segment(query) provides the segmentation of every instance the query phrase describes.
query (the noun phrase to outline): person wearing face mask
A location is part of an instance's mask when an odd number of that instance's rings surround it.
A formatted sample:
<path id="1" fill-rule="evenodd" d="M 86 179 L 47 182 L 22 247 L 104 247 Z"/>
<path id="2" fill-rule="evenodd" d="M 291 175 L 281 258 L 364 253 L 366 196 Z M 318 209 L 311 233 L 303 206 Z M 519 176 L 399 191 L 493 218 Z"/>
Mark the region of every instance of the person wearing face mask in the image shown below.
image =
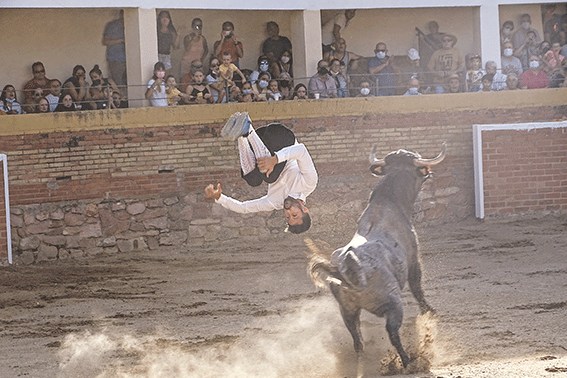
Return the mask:
<path id="1" fill-rule="evenodd" d="M 506 75 L 511 74 L 509 73 L 514 73 L 518 76 L 523 73 L 522 63 L 518 58 L 513 55 L 514 50 L 512 42 L 505 42 L 502 47 L 501 66 L 502 64 L 502 73 Z"/>
<path id="2" fill-rule="evenodd" d="M 151 106 L 168 107 L 167 95 L 165 85 L 165 65 L 161 62 L 157 62 L 154 66 L 153 75 L 149 82 L 148 81 L 147 90 L 145 94 L 145 98 L 150 100 Z"/>
<path id="3" fill-rule="evenodd" d="M 363 79 L 360 84 L 359 94 L 356 96 L 357 98 L 366 97 L 374 97 L 374 95 L 372 94 L 370 81 L 366 80 Z"/>
<path id="4" fill-rule="evenodd" d="M 516 56 L 519 58 L 522 65 L 522 70 L 525 71 L 529 69 L 529 58 L 533 55 L 539 55 L 539 44 L 537 41 L 536 35 L 533 31 L 529 31 L 525 40 L 522 45 L 515 49 L 514 54 Z"/>
<path id="5" fill-rule="evenodd" d="M 261 72 L 262 73 L 267 73 L 269 74 L 271 80 L 271 75 L 269 71 L 270 66 L 270 62 L 269 58 L 265 55 L 263 55 L 258 58 L 257 63 L 257 68 L 250 74 L 250 78 L 249 78 L 252 84 L 256 83 Z"/>
<path id="6" fill-rule="evenodd" d="M 317 67 L 317 73 L 310 78 L 308 88 L 309 86 L 309 98 L 321 99 L 334 98 L 338 97 L 336 84 L 334 79 L 329 75 L 329 63 L 324 60 L 319 60 Z"/>
<path id="7" fill-rule="evenodd" d="M 266 32 L 268 37 L 262 44 L 262 53 L 269 58 L 269 60 L 273 62 L 277 62 L 281 57 L 284 51 L 291 51 L 292 47 L 291 41 L 287 37 L 279 35 L 279 25 L 273 21 L 269 21 L 266 26 Z"/>
<path id="8" fill-rule="evenodd" d="M 531 31 L 535 33 L 535 39 L 538 44 L 541 43 L 541 39 L 537 30 L 531 28 L 531 18 L 529 14 L 523 14 L 520 18 L 521 22 L 520 23 L 521 27 L 518 28 L 512 37 L 512 42 L 515 49 L 520 48 L 524 43 L 527 37 L 527 33 Z"/>
<path id="9" fill-rule="evenodd" d="M 282 54 L 281 58 L 277 61 L 272 63 L 270 67 L 270 72 L 272 76 L 278 80 L 282 93 L 285 98 L 289 98 L 293 87 L 293 81 L 292 58 L 291 51 L 285 50 Z"/>
<path id="10" fill-rule="evenodd" d="M 376 55 L 368 61 L 368 72 L 372 75 L 376 85 L 376 96 L 390 96 L 395 94 L 396 84 L 396 79 L 395 74 L 396 70 L 392 62 L 392 57 L 387 55 L 388 50 L 386 44 L 380 41 L 376 46 L 374 51 Z"/>
<path id="11" fill-rule="evenodd" d="M 259 76 L 257 81 L 256 83 L 252 85 L 252 89 L 257 95 L 257 101 L 267 101 L 268 99 L 267 95 L 270 78 L 270 74 L 266 72 L 262 72 Z"/>
<path id="12" fill-rule="evenodd" d="M 494 61 L 486 61 L 485 68 L 486 74 L 493 75 L 492 82 L 490 88 L 490 90 L 494 91 L 498 91 L 506 89 L 506 83 L 507 75 L 500 72 L 498 72 L 496 62 Z M 484 83 L 483 86 L 484 88 Z"/>
<path id="13" fill-rule="evenodd" d="M 520 87 L 523 89 L 532 89 L 547 88 L 549 85 L 549 81 L 547 76 L 540 68 L 540 58 L 536 55 L 532 55 L 529 59 L 529 69 L 523 73 L 520 77 Z"/>
<path id="14" fill-rule="evenodd" d="M 514 29 L 514 22 L 509 20 L 504 22 L 500 31 L 500 36 L 501 46 L 502 46 L 507 42 L 511 42 L 512 40 L 512 32 Z"/>
<path id="15" fill-rule="evenodd" d="M 414 78 L 413 78 L 409 80 L 408 85 L 408 90 L 403 94 L 404 96 L 411 95 L 421 95 L 423 94 L 419 92 L 420 83 L 418 79 Z"/>
<path id="16" fill-rule="evenodd" d="M 224 52 L 229 52 L 231 56 L 231 62 L 237 67 L 239 67 L 239 59 L 243 57 L 244 54 L 243 49 L 243 44 L 239 41 L 234 32 L 234 25 L 231 21 L 226 21 L 222 24 L 221 39 L 214 43 L 214 54 L 218 59 L 222 61 Z"/>

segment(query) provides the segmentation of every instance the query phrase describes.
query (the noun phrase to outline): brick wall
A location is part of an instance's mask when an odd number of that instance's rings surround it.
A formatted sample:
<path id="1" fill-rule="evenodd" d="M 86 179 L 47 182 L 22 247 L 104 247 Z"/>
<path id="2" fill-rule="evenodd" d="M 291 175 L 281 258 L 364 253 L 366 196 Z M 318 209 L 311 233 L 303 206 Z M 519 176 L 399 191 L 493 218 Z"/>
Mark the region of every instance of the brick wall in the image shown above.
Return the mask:
<path id="1" fill-rule="evenodd" d="M 494 131 L 486 130 L 482 131 L 483 158 L 484 200 L 485 215 L 489 217 L 498 215 L 541 212 L 562 211 L 567 211 L 567 127 L 555 128 L 550 127 L 525 130 L 502 130 Z"/>
<path id="2" fill-rule="evenodd" d="M 13 249 L 16 263 L 32 263 L 44 260 L 62 259 L 101 253 L 114 253 L 172 245 L 194 246 L 212 242 L 228 242 L 235 238 L 254 240 L 283 237 L 284 219 L 280 212 L 245 215 L 231 213 L 203 198 L 203 188 L 210 182 L 221 182 L 225 193 L 241 200 L 255 198 L 265 193 L 265 187 L 249 188 L 240 179 L 236 143 L 223 140 L 218 135 L 224 119 L 239 108 L 226 106 L 184 107 L 176 109 L 131 109 L 115 113 L 97 113 L 91 119 L 82 115 L 56 115 L 48 118 L 32 115 L 19 118 L 24 122 L 45 120 L 49 127 L 30 122 L 29 128 L 40 132 L 16 132 L 12 127 L 0 137 L 0 150 L 8 155 Z M 435 170 L 434 178 L 426 182 L 416 204 L 415 219 L 419 222 L 439 223 L 474 215 L 472 124 L 543 121 L 566 117 L 566 108 L 559 106 L 486 107 L 450 106 L 453 110 L 412 110 L 407 108 L 407 101 L 421 101 L 428 106 L 434 96 L 418 96 L 426 99 L 409 100 L 405 98 L 334 102 L 330 100 L 301 103 L 267 104 L 251 104 L 249 110 L 256 126 L 277 120 L 293 129 L 299 140 L 308 146 L 320 175 L 319 187 L 308 199 L 314 225 L 311 232 L 329 232 L 350 235 L 372 189 L 379 180 L 368 173 L 368 154 L 374 144 L 380 156 L 399 148 L 419 151 L 425 158 L 438 155 L 443 141 L 448 145 L 447 158 Z M 372 112 L 360 106 L 377 105 Z M 216 115 L 214 109 L 223 109 L 227 114 Z M 18 117 L 11 117 L 9 122 L 17 122 Z M 111 123 L 124 127 L 106 127 Z M 437 109 L 445 108 L 442 100 Z"/>

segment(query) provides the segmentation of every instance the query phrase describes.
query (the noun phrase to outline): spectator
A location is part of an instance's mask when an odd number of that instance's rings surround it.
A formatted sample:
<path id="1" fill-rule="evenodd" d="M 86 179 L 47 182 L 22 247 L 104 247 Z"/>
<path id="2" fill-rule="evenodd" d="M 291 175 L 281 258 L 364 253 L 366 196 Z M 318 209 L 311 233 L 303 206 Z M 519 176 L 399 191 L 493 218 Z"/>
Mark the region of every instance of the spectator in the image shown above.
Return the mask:
<path id="1" fill-rule="evenodd" d="M 515 73 L 518 77 L 523 72 L 522 63 L 517 57 L 513 56 L 514 51 L 512 42 L 505 42 L 502 47 L 502 54 L 501 59 L 502 69 L 502 73 L 507 75 L 511 73 Z"/>
<path id="2" fill-rule="evenodd" d="M 38 113 L 50 113 L 50 104 L 48 100 L 44 97 L 41 97 L 38 103 L 37 112 Z"/>
<path id="3" fill-rule="evenodd" d="M 427 75 L 424 70 L 421 66 L 420 56 L 418 52 L 415 48 L 410 48 L 407 53 L 407 56 L 401 58 L 397 67 L 399 71 L 399 81 L 407 83 L 410 79 L 414 78 L 419 80 L 420 84 L 420 93 L 428 93 L 429 89 L 428 84 L 427 86 L 428 79 Z M 406 89 L 402 88 L 396 91 L 396 93 L 402 95 Z"/>
<path id="4" fill-rule="evenodd" d="M 209 53 L 207 39 L 202 35 L 203 27 L 203 21 L 199 18 L 194 18 L 192 21 L 192 27 L 193 31 L 189 34 L 185 36 L 183 43 L 184 43 L 185 52 L 181 63 L 180 78 L 191 72 L 191 66 L 193 61 L 197 60 L 201 62 L 205 62 Z"/>
<path id="5" fill-rule="evenodd" d="M 165 65 L 161 62 L 157 62 L 154 66 L 153 75 L 149 82 L 148 81 L 147 89 L 145 94 L 145 98 L 150 100 L 151 106 L 164 107 L 168 106 L 167 95 L 165 88 Z"/>
<path id="6" fill-rule="evenodd" d="M 286 98 L 290 98 L 291 93 L 291 89 L 293 86 L 293 79 L 292 58 L 291 51 L 285 50 L 278 61 L 272 63 L 270 70 L 271 76 L 277 80 L 278 80 L 280 87 L 282 91 L 282 95 Z"/>
<path id="7" fill-rule="evenodd" d="M 241 93 L 240 89 L 236 84 L 229 89 L 229 95 L 228 102 L 230 103 L 234 103 L 238 102 L 239 97 L 240 99 Z"/>
<path id="8" fill-rule="evenodd" d="M 322 34 L 323 54 L 324 54 L 332 50 L 332 44 L 342 38 L 342 34 L 349 26 L 350 22 L 354 17 L 356 13 L 355 9 L 344 10 L 344 13 L 340 13 L 335 16 L 327 22 L 322 26 Z"/>
<path id="9" fill-rule="evenodd" d="M 112 78 L 104 78 L 102 72 L 99 67 L 100 66 L 96 65 L 89 71 L 89 75 L 92 82 L 99 80 L 101 81 L 103 87 L 111 87 L 108 89 L 112 92 L 117 91 L 119 91 L 119 89 L 117 85 Z"/>
<path id="10" fill-rule="evenodd" d="M 54 79 L 50 81 L 50 92 L 46 97 L 50 104 L 50 111 L 53 113 L 58 104 L 62 88 L 61 82 L 57 79 Z"/>
<path id="11" fill-rule="evenodd" d="M 107 109 L 109 102 L 109 93 L 108 89 L 111 88 L 107 86 L 103 87 L 102 82 L 99 78 L 92 83 L 89 90 L 91 98 L 95 105 L 93 108 L 93 110 Z"/>
<path id="12" fill-rule="evenodd" d="M 26 105 L 24 109 L 25 109 L 25 113 L 36 113 L 38 112 L 38 108 L 39 100 L 43 97 L 43 89 L 41 88 L 36 88 L 33 93 L 32 101 L 31 103 Z"/>
<path id="13" fill-rule="evenodd" d="M 307 92 L 307 87 L 303 84 L 300 83 L 295 86 L 294 91 L 292 97 L 293 100 L 301 100 L 308 99 Z"/>
<path id="14" fill-rule="evenodd" d="M 524 14 L 520 17 L 521 23 L 521 27 L 513 34 L 512 41 L 514 48 L 517 49 L 521 48 L 525 41 L 528 36 L 528 32 L 533 32 L 535 35 L 535 40 L 538 44 L 542 41 L 536 29 L 531 28 L 531 18 L 529 14 Z"/>
<path id="15" fill-rule="evenodd" d="M 446 92 L 449 93 L 459 93 L 463 92 L 462 87 L 461 79 L 459 75 L 457 74 L 453 74 L 447 78 L 446 83 Z"/>
<path id="16" fill-rule="evenodd" d="M 266 30 L 268 37 L 262 44 L 262 53 L 269 58 L 270 62 L 278 62 L 284 52 L 285 51 L 292 51 L 292 46 L 291 42 L 287 37 L 279 35 L 279 25 L 273 21 L 269 21 L 266 26 Z"/>
<path id="17" fill-rule="evenodd" d="M 224 52 L 229 52 L 231 57 L 231 62 L 237 67 L 239 67 L 239 58 L 242 58 L 244 54 L 243 51 L 243 45 L 238 39 L 234 33 L 234 25 L 231 21 L 226 21 L 222 24 L 221 39 L 214 43 L 214 55 L 222 62 Z"/>
<path id="18" fill-rule="evenodd" d="M 519 79 L 520 81 L 520 85 L 522 89 L 532 89 L 547 88 L 549 85 L 549 81 L 546 74 L 540 69 L 540 58 L 536 55 L 534 55 L 529 58 L 529 69 L 522 74 Z"/>
<path id="19" fill-rule="evenodd" d="M 282 99 L 282 94 L 279 87 L 278 81 L 274 79 L 270 79 L 268 88 L 267 92 L 267 95 L 268 101 L 278 101 Z"/>
<path id="20" fill-rule="evenodd" d="M 258 101 L 267 101 L 268 99 L 268 89 L 270 78 L 269 74 L 266 72 L 264 72 L 260 74 L 256 83 L 252 85 L 253 92 L 254 91 L 257 95 Z"/>
<path id="21" fill-rule="evenodd" d="M 334 48 L 324 54 L 324 59 L 330 61 L 334 59 L 338 59 L 344 63 L 345 67 L 349 67 L 350 60 L 355 60 L 360 59 L 360 56 L 354 53 L 347 51 L 347 46 L 346 42 L 344 38 L 339 38 L 336 42 L 334 42 L 332 46 Z"/>
<path id="22" fill-rule="evenodd" d="M 124 31 L 124 11 L 120 10 L 118 19 L 110 22 L 106 25 L 103 35 L 102 43 L 106 48 L 106 57 L 110 71 L 110 76 L 120 89 L 122 96 L 126 94 L 127 77 L 126 66 L 125 38 Z"/>
<path id="23" fill-rule="evenodd" d="M 193 79 L 191 83 L 187 88 L 186 93 L 188 97 L 188 103 L 193 104 L 202 104 L 213 103 L 214 101 L 209 85 L 206 83 L 205 78 L 204 72 L 201 70 L 196 70 L 193 76 Z"/>
<path id="24" fill-rule="evenodd" d="M 481 91 L 482 87 L 482 78 L 485 72 L 482 70 L 481 59 L 480 55 L 475 54 L 470 57 L 470 67 L 467 71 L 465 85 L 466 83 L 466 90 L 469 92 L 476 92 Z"/>
<path id="25" fill-rule="evenodd" d="M 36 89 L 42 89 L 42 93 L 40 93 L 40 96 L 45 96 L 49 92 L 50 86 L 49 88 L 50 81 L 45 74 L 45 68 L 42 62 L 36 62 L 32 64 L 32 68 L 33 78 L 27 82 L 24 86 L 24 111 L 31 111 L 33 106 L 34 100 L 34 94 Z"/>
<path id="26" fill-rule="evenodd" d="M 408 90 L 403 94 L 406 95 L 419 95 L 423 94 L 419 92 L 420 85 L 420 81 L 416 78 L 413 78 L 409 80 L 408 85 Z"/>
<path id="27" fill-rule="evenodd" d="M 72 76 L 63 83 L 63 88 L 72 95 L 75 107 L 79 110 L 87 110 L 96 109 L 96 104 L 92 100 L 89 89 L 89 85 L 86 79 L 86 69 L 81 65 L 76 65 L 73 69 Z"/>
<path id="28" fill-rule="evenodd" d="M 387 55 L 387 47 L 385 43 L 379 42 L 376 46 L 374 51 L 376 56 L 371 58 L 368 62 L 368 71 L 373 77 L 376 87 L 376 95 L 381 96 L 390 96 L 395 94 L 396 84 L 395 69 L 392 62 L 392 57 Z"/>
<path id="29" fill-rule="evenodd" d="M 441 49 L 443 47 L 443 43 L 442 39 L 447 34 L 443 32 L 439 32 L 439 24 L 435 21 L 430 21 L 428 25 L 428 28 L 430 33 L 426 35 L 426 40 L 427 40 L 434 51 Z"/>
<path id="30" fill-rule="evenodd" d="M 484 92 L 488 92 L 492 91 L 491 87 L 492 87 L 494 75 L 492 74 L 487 74 L 483 76 L 481 80 L 481 91 Z"/>
<path id="31" fill-rule="evenodd" d="M 542 59 L 546 67 L 544 70 L 550 76 L 562 65 L 565 58 L 564 56 L 560 54 L 561 46 L 559 42 L 555 42 L 551 45 L 551 49 L 546 52 L 542 57 Z"/>
<path id="32" fill-rule="evenodd" d="M 69 91 L 65 90 L 61 94 L 59 103 L 54 112 L 63 112 L 74 111 L 78 110 L 75 105 L 73 98 L 73 97 Z"/>
<path id="33" fill-rule="evenodd" d="M 172 67 L 170 54 L 172 49 L 176 49 L 179 48 L 180 42 L 180 36 L 173 24 L 169 11 L 163 10 L 158 15 L 156 23 L 157 27 L 158 55 L 158 60 L 163 63 L 166 69 L 166 75 L 169 75 Z"/>
<path id="34" fill-rule="evenodd" d="M 111 108 L 111 109 L 128 108 L 128 102 L 124 100 L 122 100 L 120 96 L 120 92 L 114 91 L 111 96 L 112 97 Z"/>
<path id="35" fill-rule="evenodd" d="M 374 97 L 374 96 L 371 92 L 371 85 L 369 81 L 365 80 L 363 80 L 360 84 L 360 88 L 359 92 L 360 92 L 356 97 L 360 98 L 363 97 Z"/>
<path id="36" fill-rule="evenodd" d="M 176 83 L 175 77 L 172 75 L 168 75 L 165 79 L 165 88 L 167 96 L 168 106 L 175 106 L 179 105 L 182 99 L 182 92 L 177 88 Z M 184 94 L 186 99 L 188 97 Z"/>
<path id="37" fill-rule="evenodd" d="M 253 91 L 251 82 L 247 81 L 242 85 L 241 94 L 239 98 L 238 97 L 238 102 L 251 102 L 258 101 L 256 96 L 257 96 L 256 92 Z"/>
<path id="38" fill-rule="evenodd" d="M 442 40 L 443 44 L 443 48 L 434 52 L 432 55 L 428 65 L 429 70 L 432 71 L 433 81 L 435 85 L 435 92 L 436 94 L 444 92 L 444 84 L 446 84 L 446 80 L 454 74 L 460 75 L 464 72 L 465 66 L 463 57 L 459 50 L 454 47 L 457 42 L 456 36 L 448 34 L 444 35 Z"/>
<path id="39" fill-rule="evenodd" d="M 338 59 L 333 59 L 330 63 L 330 67 L 329 72 L 332 78 L 334 79 L 337 90 L 338 97 L 343 98 L 348 97 L 349 90 L 348 87 L 347 80 L 341 71 L 341 64 L 345 64 Z"/>
<path id="40" fill-rule="evenodd" d="M 507 75 L 497 71 L 497 67 L 496 62 L 492 61 L 487 61 L 485 65 L 486 74 L 494 75 L 493 76 L 492 82 L 490 90 L 494 91 L 500 91 L 506 89 L 506 83 Z"/>
<path id="41" fill-rule="evenodd" d="M 565 44 L 566 34 L 562 27 L 562 17 L 554 12 L 556 8 L 556 4 L 548 4 L 549 10 L 548 8 L 549 15 L 549 19 L 545 21 L 544 26 L 544 39 L 551 43 L 558 42 L 561 46 L 561 44 Z"/>
<path id="42" fill-rule="evenodd" d="M 518 85 L 519 82 L 518 77 L 515 73 L 512 72 L 508 74 L 506 80 L 506 90 L 516 90 L 521 88 Z"/>
<path id="43" fill-rule="evenodd" d="M 260 73 L 264 73 L 265 72 L 269 74 L 271 80 L 271 75 L 269 72 L 270 65 L 270 61 L 268 57 L 265 55 L 263 55 L 259 57 L 257 61 L 257 65 L 256 69 L 252 72 L 250 76 L 250 80 L 252 84 L 256 83 L 257 80 Z"/>
<path id="44" fill-rule="evenodd" d="M 192 76 L 195 71 L 198 70 L 203 70 L 203 64 L 201 60 L 196 59 L 191 62 L 191 66 L 190 71 L 181 78 L 181 82 L 179 86 L 180 92 L 181 90 L 183 93 L 187 93 L 186 92 L 187 87 L 192 80 Z"/>
<path id="45" fill-rule="evenodd" d="M 514 29 L 514 25 L 513 21 L 507 20 L 509 21 L 505 21 L 500 31 L 500 38 L 501 46 L 508 42 L 512 43 L 512 32 Z"/>
<path id="46" fill-rule="evenodd" d="M 232 58 L 231 54 L 226 50 L 223 54 L 222 63 L 219 68 L 219 81 L 220 85 L 224 88 L 227 93 L 230 93 L 228 87 L 234 86 L 234 74 L 237 73 L 241 78 L 243 83 L 247 81 L 244 75 L 236 65 L 232 63 Z M 266 72 L 267 76 L 269 74 Z"/>
<path id="47" fill-rule="evenodd" d="M 219 59 L 213 56 L 209 63 L 209 72 L 206 78 L 207 82 L 211 89 L 212 95 L 215 103 L 226 102 L 224 88 L 220 84 L 220 78 L 219 71 L 220 63 Z"/>
<path id="48" fill-rule="evenodd" d="M 325 60 L 319 60 L 317 67 L 317 73 L 310 78 L 309 83 L 309 97 L 318 99 L 337 98 L 337 90 L 334 79 L 329 75 L 329 69 L 328 71 L 329 63 Z"/>
<path id="49" fill-rule="evenodd" d="M 21 106 L 17 100 L 16 91 L 14 85 L 9 84 L 4 87 L 0 96 L 0 110 L 4 111 L 6 114 L 11 115 L 20 114 L 24 113 Z"/>
<path id="50" fill-rule="evenodd" d="M 522 70 L 525 71 L 529 69 L 529 58 L 533 55 L 539 55 L 539 44 L 536 38 L 536 33 L 532 31 L 528 31 L 527 36 L 524 41 L 519 47 L 514 50 L 514 55 L 519 58 L 522 65 Z"/>

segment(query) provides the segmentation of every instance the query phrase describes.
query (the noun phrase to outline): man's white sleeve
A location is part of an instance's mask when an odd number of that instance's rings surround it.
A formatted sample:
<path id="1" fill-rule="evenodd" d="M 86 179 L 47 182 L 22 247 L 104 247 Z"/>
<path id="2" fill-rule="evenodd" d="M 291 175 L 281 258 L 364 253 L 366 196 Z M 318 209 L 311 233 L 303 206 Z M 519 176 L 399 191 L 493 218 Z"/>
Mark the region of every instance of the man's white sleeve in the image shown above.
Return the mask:
<path id="1" fill-rule="evenodd" d="M 282 208 L 282 206 L 278 206 L 270 201 L 270 199 L 266 196 L 256 199 L 242 202 L 227 196 L 221 194 L 220 198 L 214 201 L 227 209 L 239 213 L 253 213 L 265 211 L 269 211 L 276 210 Z"/>
<path id="2" fill-rule="evenodd" d="M 313 188 L 311 191 L 316 187 L 318 180 L 318 175 L 311 157 L 307 149 L 304 144 L 300 143 L 282 149 L 276 152 L 278 159 L 278 163 L 287 160 L 296 160 L 303 179 L 306 185 Z"/>

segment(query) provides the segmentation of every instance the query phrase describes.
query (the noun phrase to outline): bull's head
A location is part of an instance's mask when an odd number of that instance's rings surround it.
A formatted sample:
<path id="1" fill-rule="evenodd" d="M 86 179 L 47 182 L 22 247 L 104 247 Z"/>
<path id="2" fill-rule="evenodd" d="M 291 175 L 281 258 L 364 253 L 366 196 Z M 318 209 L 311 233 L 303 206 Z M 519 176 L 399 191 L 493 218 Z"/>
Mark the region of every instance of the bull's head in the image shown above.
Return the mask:
<path id="1" fill-rule="evenodd" d="M 371 165 L 370 170 L 372 174 L 377 176 L 387 174 L 387 167 L 400 162 L 400 161 L 409 163 L 409 165 L 413 164 L 417 169 L 419 174 L 426 178 L 429 175 L 431 167 L 440 163 L 445 158 L 446 152 L 446 144 L 443 142 L 442 150 L 439 155 L 431 159 L 424 159 L 417 153 L 404 150 L 400 150 L 390 153 L 383 159 L 376 159 L 376 147 L 375 145 L 370 155 L 370 163 Z"/>

